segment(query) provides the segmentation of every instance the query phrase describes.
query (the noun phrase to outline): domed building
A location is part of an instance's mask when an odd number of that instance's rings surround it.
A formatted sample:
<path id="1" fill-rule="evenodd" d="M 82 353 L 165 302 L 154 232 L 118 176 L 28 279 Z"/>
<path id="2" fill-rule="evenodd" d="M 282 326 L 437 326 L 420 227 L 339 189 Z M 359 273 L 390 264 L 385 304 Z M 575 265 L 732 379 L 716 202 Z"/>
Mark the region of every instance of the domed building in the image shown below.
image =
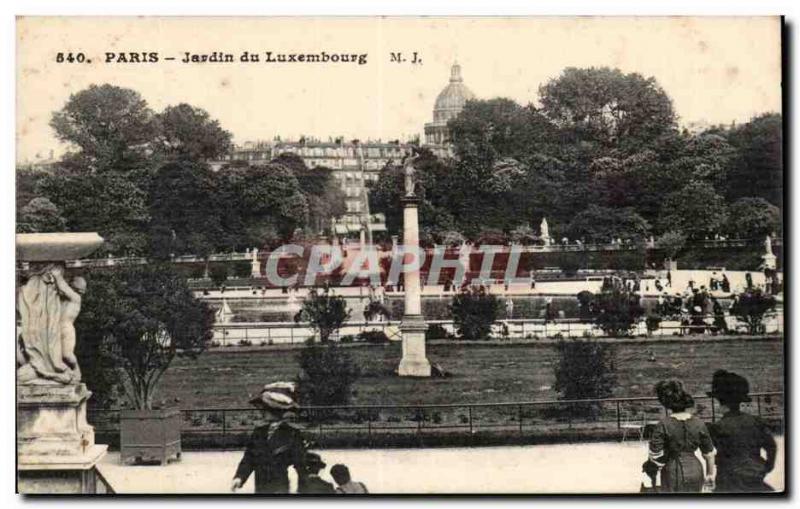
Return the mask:
<path id="1" fill-rule="evenodd" d="M 467 101 L 476 97 L 463 83 L 460 64 L 456 63 L 451 68 L 451 74 L 449 83 L 439 94 L 435 102 L 433 113 L 433 121 L 424 125 L 426 144 L 439 145 L 449 143 L 450 137 L 447 122 L 458 115 L 463 109 Z"/>

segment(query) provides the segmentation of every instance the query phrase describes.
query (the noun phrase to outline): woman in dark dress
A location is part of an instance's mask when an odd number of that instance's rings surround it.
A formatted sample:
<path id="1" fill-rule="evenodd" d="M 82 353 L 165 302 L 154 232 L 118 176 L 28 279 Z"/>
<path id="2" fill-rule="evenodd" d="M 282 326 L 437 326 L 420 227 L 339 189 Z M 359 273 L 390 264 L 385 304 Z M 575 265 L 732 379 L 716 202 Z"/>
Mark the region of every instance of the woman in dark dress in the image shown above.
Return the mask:
<path id="1" fill-rule="evenodd" d="M 658 399 L 663 406 L 671 411 L 670 415 L 661 419 L 654 429 L 649 446 L 649 460 L 661 470 L 661 485 L 660 492 L 675 493 L 701 493 L 704 481 L 712 485 L 715 474 L 714 449 L 712 441 L 704 423 L 687 411 L 695 405 L 692 396 L 685 392 L 679 380 L 660 381 L 655 388 Z M 694 454 L 699 448 L 706 462 L 706 472 L 705 477 L 702 465 Z"/>

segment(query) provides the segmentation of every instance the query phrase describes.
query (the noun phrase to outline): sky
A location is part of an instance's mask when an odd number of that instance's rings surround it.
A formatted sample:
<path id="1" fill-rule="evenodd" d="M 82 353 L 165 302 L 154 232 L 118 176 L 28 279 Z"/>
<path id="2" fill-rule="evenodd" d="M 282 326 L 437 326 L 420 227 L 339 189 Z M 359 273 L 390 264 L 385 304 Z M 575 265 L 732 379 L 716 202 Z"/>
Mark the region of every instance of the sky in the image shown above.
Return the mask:
<path id="1" fill-rule="evenodd" d="M 781 112 L 781 69 L 780 20 L 776 17 L 741 18 L 725 17 L 450 17 L 272 18 L 128 17 L 24 17 L 17 20 L 17 162 L 25 162 L 63 153 L 68 147 L 57 140 L 48 120 L 73 94 L 91 85 L 108 83 L 137 90 L 155 111 L 183 102 L 203 108 L 233 134 L 236 143 L 280 136 L 284 139 L 305 136 L 392 140 L 422 134 L 424 123 L 431 121 L 434 99 L 448 81 L 451 65 L 456 60 L 461 64 L 464 83 L 480 98 L 507 97 L 524 104 L 537 102 L 538 88 L 568 67 L 606 66 L 654 77 L 672 99 L 681 124 L 744 122 L 763 112 Z M 262 61 L 266 53 L 367 53 L 366 65 L 306 63 L 269 64 Z M 159 52 L 158 63 L 105 63 L 105 52 Z M 235 63 L 180 63 L 185 53 L 207 54 L 214 51 L 234 54 Z M 91 63 L 56 62 L 57 53 L 82 52 Z M 238 62 L 243 51 L 262 55 L 259 63 Z M 407 61 L 399 64 L 390 60 L 390 52 L 401 52 Z M 414 51 L 422 62 L 410 63 Z"/>

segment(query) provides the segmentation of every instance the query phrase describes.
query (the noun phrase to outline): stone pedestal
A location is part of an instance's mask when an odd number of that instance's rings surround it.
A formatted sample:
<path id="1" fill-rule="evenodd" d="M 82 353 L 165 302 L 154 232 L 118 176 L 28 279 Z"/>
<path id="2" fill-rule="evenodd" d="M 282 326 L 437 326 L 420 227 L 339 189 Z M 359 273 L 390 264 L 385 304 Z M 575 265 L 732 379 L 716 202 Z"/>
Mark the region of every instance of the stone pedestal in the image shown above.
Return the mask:
<path id="1" fill-rule="evenodd" d="M 400 376 L 430 377 L 431 373 L 431 366 L 426 356 L 425 333 L 427 326 L 421 313 L 421 295 L 420 272 L 418 268 L 404 272 L 404 294 L 405 308 L 400 327 L 402 335 L 402 358 L 397 371 Z M 407 197 L 403 199 L 404 211 L 404 242 L 406 251 L 419 246 L 418 207 L 419 200 L 414 197 Z"/>
<path id="2" fill-rule="evenodd" d="M 427 377 L 431 377 L 431 366 L 426 356 L 425 334 L 427 327 L 426 323 L 421 315 L 405 315 L 401 323 L 400 328 L 402 335 L 402 358 L 397 371 L 400 376 Z"/>
<path id="3" fill-rule="evenodd" d="M 86 422 L 86 403 L 91 394 L 84 384 L 62 385 L 54 383 L 41 382 L 33 384 L 21 384 L 17 386 L 17 429 L 18 489 L 20 493 L 95 493 L 97 489 L 96 463 L 105 455 L 107 445 L 94 445 L 94 429 Z"/>

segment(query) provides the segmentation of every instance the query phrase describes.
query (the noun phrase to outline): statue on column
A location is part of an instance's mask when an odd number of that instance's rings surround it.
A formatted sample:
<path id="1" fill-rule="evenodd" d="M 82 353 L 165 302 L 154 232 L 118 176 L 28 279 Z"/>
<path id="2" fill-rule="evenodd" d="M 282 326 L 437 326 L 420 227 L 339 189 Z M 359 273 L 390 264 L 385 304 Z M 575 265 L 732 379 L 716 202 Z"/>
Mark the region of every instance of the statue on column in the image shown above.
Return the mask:
<path id="1" fill-rule="evenodd" d="M 415 186 L 416 170 L 413 163 L 420 157 L 418 152 L 413 148 L 405 155 L 403 162 L 403 168 L 405 187 L 405 197 L 415 197 Z"/>
<path id="2" fill-rule="evenodd" d="M 34 272 L 18 293 L 18 309 L 21 321 L 20 333 L 17 345 L 17 373 L 19 382 L 26 383 L 38 380 L 48 380 L 63 384 L 76 384 L 80 382 L 80 371 L 74 352 L 76 341 L 74 322 L 80 312 L 82 296 L 86 289 L 86 281 L 80 277 L 74 277 L 71 285 L 64 279 L 64 267 L 60 264 L 48 264 Z"/>

